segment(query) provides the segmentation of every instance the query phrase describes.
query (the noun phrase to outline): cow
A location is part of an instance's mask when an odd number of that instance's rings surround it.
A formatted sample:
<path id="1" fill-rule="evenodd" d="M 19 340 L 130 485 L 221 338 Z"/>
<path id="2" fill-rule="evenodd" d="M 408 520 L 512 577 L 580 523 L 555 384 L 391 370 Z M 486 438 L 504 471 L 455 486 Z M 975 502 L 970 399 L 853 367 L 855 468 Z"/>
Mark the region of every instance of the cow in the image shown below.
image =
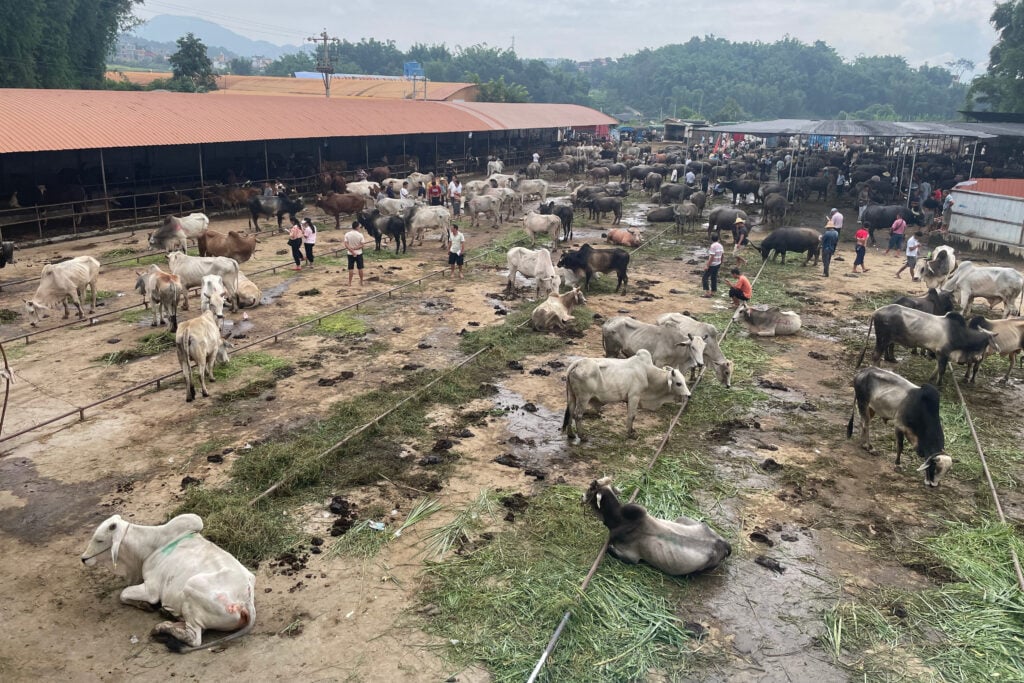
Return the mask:
<path id="1" fill-rule="evenodd" d="M 610 212 L 614 217 L 612 224 L 616 225 L 620 223 L 622 215 L 622 200 L 618 197 L 596 196 L 588 198 L 584 202 L 584 206 L 590 209 L 590 218 L 599 224 L 603 215 Z"/>
<path id="2" fill-rule="evenodd" d="M 558 239 L 562 226 L 561 220 L 558 216 L 552 215 L 543 215 L 532 211 L 522 218 L 524 229 L 531 238 L 531 246 L 536 245 L 536 236 L 539 234 L 547 234 L 550 238 L 555 248 L 558 249 Z"/>
<path id="3" fill-rule="evenodd" d="M 572 227 L 574 216 L 574 211 L 572 206 L 563 204 L 557 204 L 553 201 L 545 203 L 543 201 L 539 206 L 539 213 L 543 215 L 554 215 L 558 216 L 562 224 L 562 240 L 567 241 L 572 239 Z"/>
<path id="4" fill-rule="evenodd" d="M 381 190 L 381 186 L 378 182 L 370 181 L 358 181 L 356 182 L 348 183 L 346 189 L 348 193 L 355 195 L 363 199 L 364 203 L 364 208 L 368 209 L 373 208 L 374 198 Z"/>
<path id="5" fill-rule="evenodd" d="M 672 312 L 660 315 L 656 320 L 657 325 L 674 325 L 683 333 L 702 338 L 705 342 L 703 355 L 704 365 L 712 368 L 719 382 L 727 388 L 731 388 L 731 380 L 734 368 L 734 363 L 726 358 L 720 347 L 717 328 L 709 323 L 704 323 L 684 314 Z M 696 365 L 691 371 L 691 382 L 695 380 Z"/>
<path id="6" fill-rule="evenodd" d="M 529 196 L 537 196 L 543 204 L 547 200 L 547 196 L 549 189 L 549 184 L 546 180 L 534 179 L 525 179 L 519 181 L 515 188 L 515 190 L 519 196 L 521 205 Z"/>
<path id="7" fill-rule="evenodd" d="M 495 174 L 501 174 L 504 170 L 504 164 L 500 158 L 498 159 L 494 159 L 488 160 L 487 166 L 486 168 L 488 177 Z"/>
<path id="8" fill-rule="evenodd" d="M 645 218 L 648 223 L 671 223 L 676 222 L 676 215 L 675 206 L 659 206 L 651 209 L 647 212 Z"/>
<path id="9" fill-rule="evenodd" d="M 194 257 L 178 252 L 168 253 L 169 270 L 174 274 L 180 277 L 182 286 L 187 293 L 188 289 L 201 286 L 204 276 L 213 274 L 221 276 L 228 296 L 231 302 L 231 311 L 237 310 L 238 304 L 238 277 L 239 269 L 238 262 L 233 259 L 225 257 Z M 189 310 L 187 294 L 181 309 Z"/>
<path id="10" fill-rule="evenodd" d="M 661 185 L 663 181 L 663 175 L 655 172 L 650 172 L 644 177 L 643 182 L 644 189 L 648 190 L 651 194 L 652 197 L 659 193 Z"/>
<path id="11" fill-rule="evenodd" d="M 238 299 L 240 308 L 249 308 L 257 306 L 261 301 L 262 293 L 258 286 L 248 279 L 242 271 L 238 272 Z"/>
<path id="12" fill-rule="evenodd" d="M 1015 318 L 999 320 L 988 320 L 981 317 L 974 317 L 968 325 L 974 329 L 983 329 L 992 333 L 993 338 L 989 353 L 996 353 L 1009 357 L 1009 363 L 1006 373 L 1001 379 L 1001 383 L 1007 382 L 1014 366 L 1017 354 L 1024 350 L 1024 318 Z M 974 383 L 980 363 L 980 359 L 969 365 L 965 380 Z"/>
<path id="13" fill-rule="evenodd" d="M 471 227 L 476 227 L 479 223 L 479 214 L 489 214 L 492 218 L 492 227 L 497 227 L 501 222 L 501 198 L 493 195 L 480 195 L 470 198 L 466 204 L 466 209 L 471 218 Z"/>
<path id="14" fill-rule="evenodd" d="M 225 235 L 216 231 L 208 230 L 199 236 L 198 241 L 199 256 L 222 256 L 234 259 L 240 264 L 250 260 L 253 256 L 257 242 L 256 235 L 247 235 L 234 231 L 230 231 Z"/>
<path id="15" fill-rule="evenodd" d="M 489 174 L 487 180 L 492 187 L 503 188 L 514 188 L 518 182 L 518 176 L 505 174 L 499 172 Z"/>
<path id="16" fill-rule="evenodd" d="M 635 248 L 641 246 L 641 237 L 635 229 L 612 229 L 604 236 L 607 242 L 614 245 Z"/>
<path id="17" fill-rule="evenodd" d="M 548 331 L 566 328 L 567 324 L 574 320 L 573 311 L 575 307 L 586 303 L 586 298 L 577 286 L 562 295 L 556 291 L 549 294 L 547 299 L 535 308 L 531 314 L 531 323 L 534 330 L 539 331 Z"/>
<path id="18" fill-rule="evenodd" d="M 199 380 L 203 397 L 209 397 L 205 381 L 216 382 L 213 373 L 216 362 L 229 363 L 227 341 L 221 338 L 218 322 L 213 310 L 206 310 L 197 317 L 179 324 L 175 339 L 178 360 L 185 380 L 186 394 L 186 402 L 191 402 L 195 399 L 196 391 L 192 376 L 190 361 L 195 361 L 199 374 Z"/>
<path id="19" fill-rule="evenodd" d="M 965 317 L 970 315 L 973 298 L 985 298 L 991 308 L 1001 302 L 1004 310 L 1003 318 L 1020 315 L 1019 301 L 1024 290 L 1024 277 L 1013 268 L 1003 267 L 979 267 L 968 261 L 963 261 L 941 286 L 942 291 L 954 293 L 961 307 L 961 312 Z"/>
<path id="20" fill-rule="evenodd" d="M 365 197 L 350 193 L 337 193 L 331 192 L 326 195 L 317 195 L 315 202 L 315 206 L 323 210 L 326 214 L 334 217 L 336 221 L 336 229 L 340 229 L 340 216 L 343 214 L 350 216 L 359 211 L 366 208 Z"/>
<path id="21" fill-rule="evenodd" d="M 604 358 L 600 359 L 582 358 L 575 361 L 568 367 L 566 387 L 567 404 L 563 418 L 562 430 L 574 436 L 573 445 L 578 445 L 582 437 L 581 425 L 584 412 L 593 401 L 603 404 L 625 402 L 627 406 L 626 429 L 628 437 L 635 437 L 633 425 L 638 408 L 656 410 L 666 403 L 676 401 L 684 405 L 690 394 L 684 375 L 677 369 L 670 367 L 659 368 L 653 363 L 651 353 L 642 348 L 633 356 L 627 359 Z"/>
<path id="22" fill-rule="evenodd" d="M 527 165 L 526 172 L 526 177 L 529 179 L 539 179 L 541 175 L 541 164 L 536 162 L 532 162 Z"/>
<path id="23" fill-rule="evenodd" d="M 724 206 L 718 206 L 710 210 L 709 214 L 708 231 L 709 238 L 712 233 L 717 232 L 721 233 L 730 232 L 733 236 L 734 242 L 737 237 L 736 224 L 736 218 L 742 218 L 748 227 L 751 225 L 750 217 L 744 211 L 730 207 Z"/>
<path id="24" fill-rule="evenodd" d="M 855 417 L 859 412 L 861 423 L 861 446 L 871 453 L 869 426 L 873 417 L 878 417 L 884 422 L 893 421 L 896 435 L 896 467 L 900 465 L 905 439 L 909 441 L 924 462 L 916 471 L 925 471 L 925 485 L 937 488 L 943 476 L 952 468 L 952 458 L 945 453 L 945 444 L 939 408 L 940 396 L 936 388 L 928 383 L 919 387 L 895 373 L 875 367 L 867 367 L 858 371 L 853 381 L 855 404 L 847 425 L 847 438 L 852 438 Z"/>
<path id="25" fill-rule="evenodd" d="M 875 204 L 866 206 L 860 217 L 860 221 L 864 228 L 868 230 L 872 246 L 876 244 L 874 233 L 875 229 L 889 229 L 897 217 L 902 217 L 909 226 L 922 224 L 922 217 L 903 205 L 879 205 Z"/>
<path id="26" fill-rule="evenodd" d="M 867 350 L 867 341 L 873 328 L 877 337 L 871 363 L 877 367 L 884 355 L 886 361 L 895 362 L 891 345 L 900 344 L 908 348 L 921 347 L 935 354 L 937 364 L 928 381 L 937 380 L 937 385 L 941 385 L 949 361 L 968 364 L 981 361 L 995 347 L 992 333 L 982 329 L 969 328 L 967 322 L 961 314 L 953 312 L 938 316 L 893 304 L 877 308 L 872 315 L 864 345 L 857 364 L 862 363 Z"/>
<path id="27" fill-rule="evenodd" d="M 284 195 L 264 196 L 259 194 L 249 198 L 248 205 L 250 212 L 250 225 L 254 226 L 256 233 L 261 231 L 257 220 L 261 215 L 269 217 L 276 216 L 278 229 L 282 229 L 283 216 L 287 214 L 294 225 L 297 221 L 296 214 L 303 210 L 304 202 L 300 196 L 293 199 Z"/>
<path id="28" fill-rule="evenodd" d="M 175 250 L 186 252 L 189 238 L 196 241 L 208 230 L 209 219 L 204 213 L 193 213 L 185 217 L 180 218 L 172 215 L 167 216 L 160 228 L 149 235 L 149 244 L 152 249 L 160 248 L 168 253 Z"/>
<path id="29" fill-rule="evenodd" d="M 682 515 L 671 522 L 650 516 L 644 507 L 631 503 L 622 506 L 617 496 L 621 494 L 612 486 L 610 476 L 592 482 L 583 499 L 584 505 L 590 505 L 601 517 L 609 532 L 607 544 L 609 555 L 629 564 L 637 564 L 642 561 L 669 575 L 682 576 L 716 568 L 731 552 L 731 545 L 704 523 Z"/>
<path id="30" fill-rule="evenodd" d="M 595 273 L 606 273 L 616 271 L 618 280 L 615 292 L 619 292 L 620 286 L 624 294 L 628 281 L 627 270 L 630 258 L 629 253 L 621 249 L 595 249 L 588 244 L 584 244 L 576 251 L 563 252 L 557 265 L 573 271 L 578 275 L 584 276 L 585 285 L 583 291 L 589 291 L 589 284 Z"/>
<path id="31" fill-rule="evenodd" d="M 146 526 L 127 522 L 116 514 L 101 522 L 80 558 L 84 566 L 95 566 L 98 557 L 109 553 L 113 568 L 126 577 L 131 584 L 120 592 L 120 602 L 147 610 L 161 609 L 176 617 L 178 621 L 162 621 L 151 631 L 154 638 L 165 642 L 169 649 L 183 653 L 219 646 L 249 633 L 255 624 L 255 577 L 231 555 L 199 534 L 203 528 L 202 518 L 194 514 L 182 514 L 159 526 Z M 234 632 L 202 645 L 202 634 L 205 629 Z"/>
<path id="32" fill-rule="evenodd" d="M 707 339 L 703 337 L 684 332 L 674 324 L 647 324 L 626 316 L 617 316 L 606 321 L 602 326 L 602 343 L 605 356 L 615 358 L 633 356 L 639 349 L 645 349 L 651 353 L 653 363 L 659 366 L 672 366 L 684 373 L 693 372 L 704 365 L 704 355 Z"/>
<path id="33" fill-rule="evenodd" d="M 594 183 L 607 182 L 610 176 L 610 171 L 607 167 L 600 166 L 589 169 L 586 174 Z"/>
<path id="34" fill-rule="evenodd" d="M 507 262 L 509 272 L 507 282 L 507 290 L 514 293 L 516 273 L 521 273 L 527 277 L 533 277 L 536 281 L 538 297 L 543 297 L 551 293 L 558 294 L 560 279 L 553 266 L 550 253 L 547 249 L 530 250 L 523 247 L 513 247 L 507 251 Z"/>
<path id="35" fill-rule="evenodd" d="M 795 334 L 801 328 L 801 318 L 793 311 L 783 311 L 778 307 L 759 306 L 750 308 L 746 303 L 741 303 L 731 319 L 735 322 L 742 322 L 747 328 L 750 334 L 756 336 L 778 336 Z"/>
<path id="36" fill-rule="evenodd" d="M 380 182 L 389 177 L 391 173 L 389 166 L 379 166 L 371 169 L 368 175 L 370 181 Z"/>
<path id="37" fill-rule="evenodd" d="M 659 204 L 670 204 L 677 203 L 689 198 L 694 193 L 695 188 L 680 184 L 670 183 L 661 185 L 659 193 Z"/>
<path id="38" fill-rule="evenodd" d="M 64 308 L 64 320 L 69 317 L 68 299 L 76 306 L 78 319 L 84 317 L 82 302 L 86 295 L 87 289 L 91 288 L 92 298 L 89 313 L 95 311 L 97 296 L 97 283 L 100 265 L 99 261 L 90 256 L 80 256 L 55 264 L 49 264 L 43 267 L 40 274 L 40 282 L 31 300 L 23 300 L 26 314 L 31 326 L 35 328 L 40 320 L 47 315 L 40 312 L 62 304 Z"/>
<path id="39" fill-rule="evenodd" d="M 500 217 L 500 211 L 504 210 L 504 220 L 509 220 L 515 212 L 515 208 L 517 203 L 521 204 L 521 196 L 517 195 L 516 191 L 508 187 L 498 187 L 496 188 L 489 188 L 485 193 L 486 196 L 491 196 L 496 197 L 500 200 L 499 219 Z"/>
<path id="40" fill-rule="evenodd" d="M 735 179 L 719 183 L 719 187 L 726 189 L 732 192 L 733 196 L 732 205 L 736 205 L 740 196 L 751 194 L 756 197 L 760 186 L 760 182 L 756 180 L 744 179 Z"/>
<path id="41" fill-rule="evenodd" d="M 797 252 L 806 252 L 807 256 L 803 265 L 807 266 L 813 257 L 816 266 L 818 264 L 820 252 L 821 234 L 817 230 L 810 228 L 780 228 L 770 232 L 758 247 L 764 262 L 771 256 L 773 261 L 781 254 L 783 266 L 788 251 Z"/>
<path id="42" fill-rule="evenodd" d="M 212 274 L 203 276 L 200 290 L 201 300 L 201 311 L 213 310 L 218 320 L 223 319 L 223 310 L 224 302 L 227 292 L 221 276 Z"/>
<path id="43" fill-rule="evenodd" d="M 957 268 L 957 262 L 953 248 L 948 246 L 936 247 L 930 259 L 921 259 L 916 263 L 912 278 L 923 281 L 928 288 L 939 288 Z"/>
<path id="44" fill-rule="evenodd" d="M 919 297 L 914 297 L 902 296 L 895 299 L 892 303 L 925 312 L 935 315 L 942 316 L 955 309 L 955 300 L 952 293 L 944 291 L 940 291 L 934 288 L 930 288 L 925 296 Z"/>
<path id="45" fill-rule="evenodd" d="M 442 248 L 450 242 L 451 215 L 445 206 L 435 206 L 417 205 L 408 210 L 404 216 L 407 230 L 413 242 L 422 244 L 424 231 L 427 228 L 437 228 L 441 234 Z"/>
<path id="46" fill-rule="evenodd" d="M 360 211 L 356 215 L 356 221 L 352 227 L 362 226 L 374 239 L 376 244 L 375 251 L 380 251 L 384 234 L 390 236 L 395 241 L 397 255 L 401 245 L 402 253 L 406 252 L 406 222 L 401 216 L 383 216 L 378 209 Z"/>
<path id="47" fill-rule="evenodd" d="M 765 196 L 762 212 L 766 222 L 770 226 L 780 226 L 784 224 L 786 214 L 788 210 L 788 203 L 783 195 L 775 193 Z"/>
<path id="48" fill-rule="evenodd" d="M 681 204 L 676 204 L 672 205 L 673 217 L 677 228 L 680 232 L 684 232 L 684 226 L 689 226 L 695 229 L 699 212 L 697 206 L 692 202 L 688 200 L 684 200 Z"/>
<path id="49" fill-rule="evenodd" d="M 150 264 L 148 271 L 136 271 L 137 279 L 135 288 L 143 297 L 143 302 L 146 307 L 152 302 L 154 317 L 151 326 L 164 325 L 165 314 L 170 326 L 170 332 L 177 332 L 177 310 L 179 302 L 183 299 L 186 293 L 181 284 L 180 278 L 174 274 L 165 272 L 155 264 Z"/>

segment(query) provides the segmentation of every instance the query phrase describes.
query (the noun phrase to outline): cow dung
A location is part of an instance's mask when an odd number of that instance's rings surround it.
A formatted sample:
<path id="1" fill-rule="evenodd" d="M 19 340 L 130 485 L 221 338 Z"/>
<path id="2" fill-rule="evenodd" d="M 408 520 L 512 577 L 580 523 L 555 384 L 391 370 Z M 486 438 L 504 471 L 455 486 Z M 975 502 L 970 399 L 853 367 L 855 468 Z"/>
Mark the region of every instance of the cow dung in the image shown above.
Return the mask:
<path id="1" fill-rule="evenodd" d="M 473 327 L 479 327 L 481 323 L 474 321 L 470 321 L 466 323 L 468 324 L 466 325 Z"/>
<path id="2" fill-rule="evenodd" d="M 328 507 L 331 513 L 338 515 L 343 515 L 348 516 L 354 512 L 355 505 L 351 503 L 346 498 L 339 496 L 333 496 Z"/>
<path id="3" fill-rule="evenodd" d="M 774 547 L 774 542 L 766 534 L 760 531 L 755 531 L 748 535 L 750 540 L 756 543 L 767 545 L 769 547 Z"/>
<path id="4" fill-rule="evenodd" d="M 473 432 L 467 428 L 463 428 L 455 435 L 461 438 L 470 438 L 474 436 Z"/>
<path id="5" fill-rule="evenodd" d="M 181 481 L 181 489 L 184 490 L 192 486 L 196 486 L 201 484 L 202 480 L 189 476 L 185 476 Z"/>
<path id="6" fill-rule="evenodd" d="M 418 350 L 419 349 L 424 350 L 432 348 L 431 344 L 424 342 L 422 342 L 417 345 Z"/>
<path id="7" fill-rule="evenodd" d="M 530 375 L 545 376 L 550 376 L 550 371 L 544 368 L 536 368 L 530 371 Z"/>
<path id="8" fill-rule="evenodd" d="M 813 351 L 808 352 L 808 356 L 814 359 L 821 360 L 829 360 L 830 357 L 828 355 Z"/>
<path id="9" fill-rule="evenodd" d="M 297 292 L 297 296 L 302 297 L 316 296 L 321 294 L 320 290 L 316 288 L 308 289 Z"/>
<path id="10" fill-rule="evenodd" d="M 534 468 L 528 468 L 523 471 L 527 476 L 531 476 L 538 480 L 543 480 L 547 478 L 547 473 L 543 470 L 538 469 Z"/>
<path id="11" fill-rule="evenodd" d="M 220 464 L 218 463 L 223 463 L 224 459 L 222 454 L 212 454 L 207 456 L 207 461 L 211 463 Z"/>
<path id="12" fill-rule="evenodd" d="M 505 507 L 514 512 L 520 513 L 526 510 L 529 505 L 529 501 L 527 497 L 521 493 L 517 492 L 499 499 L 499 502 Z"/>
<path id="13" fill-rule="evenodd" d="M 455 446 L 455 442 L 449 439 L 438 439 L 433 445 L 431 450 L 434 452 L 440 452 L 449 450 Z"/>
<path id="14" fill-rule="evenodd" d="M 440 456 L 434 455 L 427 455 L 419 460 L 418 464 L 422 466 L 429 466 L 441 464 L 443 460 Z"/>
<path id="15" fill-rule="evenodd" d="M 785 568 L 776 560 L 762 555 L 756 557 L 754 561 L 757 564 L 778 573 L 785 573 Z"/>
<path id="16" fill-rule="evenodd" d="M 510 370 L 523 371 L 524 368 L 521 362 L 516 360 L 508 361 L 507 366 Z"/>
<path id="17" fill-rule="evenodd" d="M 410 364 L 406 364 L 401 367 L 402 370 L 409 371 L 414 371 L 420 369 L 425 366 L 421 364 L 411 363 Z"/>
<path id="18" fill-rule="evenodd" d="M 759 386 L 770 389 L 780 391 L 787 391 L 791 390 L 785 385 L 780 382 L 764 378 L 759 378 L 758 381 Z"/>
<path id="19" fill-rule="evenodd" d="M 494 462 L 510 467 L 517 468 L 523 468 L 523 463 L 516 455 L 509 453 L 501 455 L 494 459 Z"/>
<path id="20" fill-rule="evenodd" d="M 117 338 L 112 338 L 107 340 L 106 340 L 108 344 L 116 344 L 121 342 L 121 339 Z"/>
<path id="21" fill-rule="evenodd" d="M 535 413 L 538 409 L 536 405 L 532 402 L 528 402 L 522 405 L 522 409 L 527 412 L 531 413 Z M 549 374 L 548 372 L 543 374 Z"/>
<path id="22" fill-rule="evenodd" d="M 767 472 L 775 472 L 780 470 L 784 467 L 782 465 L 772 458 L 766 458 L 760 465 L 761 469 Z"/>

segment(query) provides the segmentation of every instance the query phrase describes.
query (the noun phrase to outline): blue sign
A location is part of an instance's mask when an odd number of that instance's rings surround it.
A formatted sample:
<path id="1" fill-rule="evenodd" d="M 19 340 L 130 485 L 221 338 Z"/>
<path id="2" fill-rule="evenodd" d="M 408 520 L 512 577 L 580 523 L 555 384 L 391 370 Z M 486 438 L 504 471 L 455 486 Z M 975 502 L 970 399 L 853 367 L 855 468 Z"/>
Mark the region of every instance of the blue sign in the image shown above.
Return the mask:
<path id="1" fill-rule="evenodd" d="M 425 73 L 419 62 L 405 62 L 403 71 L 405 78 L 425 78 Z"/>

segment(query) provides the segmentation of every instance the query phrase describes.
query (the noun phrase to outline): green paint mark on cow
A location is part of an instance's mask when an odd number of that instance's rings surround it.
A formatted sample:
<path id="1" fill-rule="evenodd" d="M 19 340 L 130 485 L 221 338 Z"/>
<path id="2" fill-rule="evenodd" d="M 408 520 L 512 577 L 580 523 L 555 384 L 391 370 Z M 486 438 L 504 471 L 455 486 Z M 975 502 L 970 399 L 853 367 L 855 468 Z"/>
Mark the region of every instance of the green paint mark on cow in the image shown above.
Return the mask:
<path id="1" fill-rule="evenodd" d="M 196 532 L 190 532 L 178 538 L 173 540 L 161 548 L 160 552 L 166 555 L 170 554 L 181 542 L 196 535 Z"/>

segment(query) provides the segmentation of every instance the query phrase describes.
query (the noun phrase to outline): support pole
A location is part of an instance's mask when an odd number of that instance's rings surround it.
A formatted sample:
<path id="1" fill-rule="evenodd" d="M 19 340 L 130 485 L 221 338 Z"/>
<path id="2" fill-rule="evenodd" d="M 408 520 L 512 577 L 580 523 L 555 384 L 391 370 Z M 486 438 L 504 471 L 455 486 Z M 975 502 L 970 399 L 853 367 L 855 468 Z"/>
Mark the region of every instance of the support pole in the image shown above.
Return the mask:
<path id="1" fill-rule="evenodd" d="M 100 163 L 104 197 L 104 204 L 106 227 L 110 230 L 110 206 L 108 189 L 105 168 L 105 163 L 103 149 L 100 147 L 99 152 Z"/>
<path id="2" fill-rule="evenodd" d="M 980 140 L 976 139 L 974 145 L 974 149 L 972 153 L 971 163 L 969 175 L 969 179 L 974 177 L 974 170 L 975 160 L 977 152 L 977 147 Z"/>
<path id="3" fill-rule="evenodd" d="M 913 143 L 914 147 L 912 160 L 910 174 L 908 181 L 908 190 L 906 202 L 906 206 L 909 208 L 915 169 L 916 169 L 917 143 L 916 139 Z"/>
<path id="4" fill-rule="evenodd" d="M 201 201 L 204 212 L 207 212 L 205 189 L 204 171 L 202 153 L 202 145 L 198 143 L 198 155 L 200 179 Z"/>
<path id="5" fill-rule="evenodd" d="M 269 165 L 268 151 L 267 146 L 267 142 L 264 142 L 264 150 L 265 172 L 265 178 L 268 182 L 270 180 Z"/>

